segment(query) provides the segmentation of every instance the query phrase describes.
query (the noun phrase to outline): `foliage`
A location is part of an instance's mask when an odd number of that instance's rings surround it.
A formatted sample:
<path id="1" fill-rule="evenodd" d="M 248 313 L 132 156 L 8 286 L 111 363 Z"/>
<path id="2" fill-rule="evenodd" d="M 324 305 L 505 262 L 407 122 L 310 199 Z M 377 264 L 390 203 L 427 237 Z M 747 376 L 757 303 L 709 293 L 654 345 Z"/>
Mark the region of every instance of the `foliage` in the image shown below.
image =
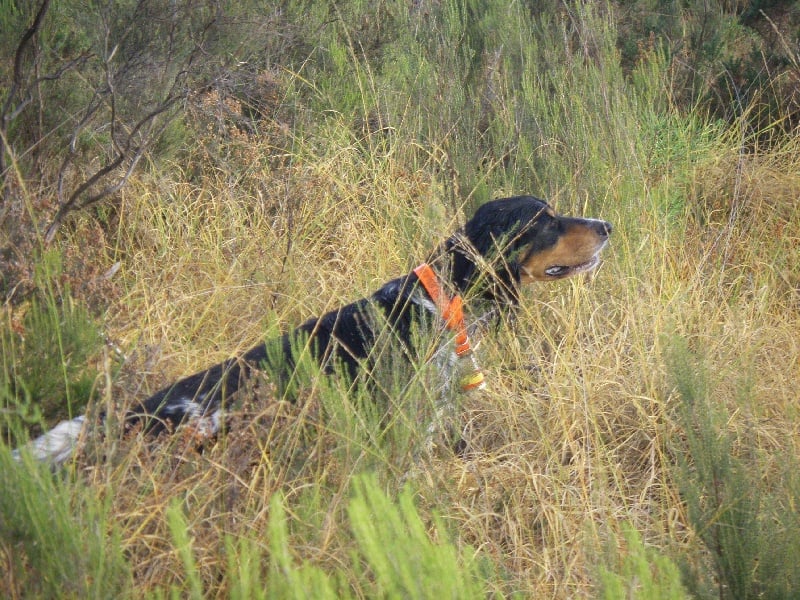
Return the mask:
<path id="1" fill-rule="evenodd" d="M 86 309 L 72 297 L 68 289 L 59 289 L 60 262 L 58 253 L 51 251 L 43 253 L 39 261 L 38 286 L 41 291 L 40 297 L 34 297 L 15 311 L 6 311 L 7 319 L 0 330 L 0 342 L 2 349 L 2 371 L 0 375 L 0 384 L 6 416 L 13 424 L 18 417 L 32 425 L 40 425 L 44 415 L 49 423 L 80 414 L 94 393 L 98 372 L 93 362 L 102 346 L 102 337 Z"/>
<path id="2" fill-rule="evenodd" d="M 639 0 L 620 4 L 618 13 L 619 41 L 624 65 L 632 66 L 656 46 L 667 52 L 673 84 L 674 101 L 681 107 L 698 106 L 731 124 L 747 110 L 753 131 L 766 138 L 772 137 L 778 131 L 789 132 L 798 125 L 797 79 L 789 74 L 797 65 L 799 56 L 795 45 L 800 15 L 792 2 L 726 2 L 717 0 L 709 2 L 666 2 L 659 0 Z"/>
<path id="3" fill-rule="evenodd" d="M 109 517 L 109 502 L 95 495 L 91 489 L 83 488 L 67 478 L 55 477 L 45 465 L 36 464 L 27 458 L 21 464 L 14 460 L 6 447 L 0 447 L 0 484 L 4 492 L 0 497 L 0 536 L 2 540 L 3 576 L 0 588 L 5 596 L 11 597 L 24 590 L 24 596 L 101 598 L 116 597 L 131 585 L 130 570 L 124 555 L 120 530 Z"/>
<path id="4" fill-rule="evenodd" d="M 608 600 L 631 599 L 640 598 L 644 600 L 663 600 L 688 598 L 680 582 L 680 572 L 674 562 L 654 549 L 645 546 L 639 533 L 630 523 L 624 522 L 622 526 L 622 534 L 627 552 L 621 557 L 617 557 L 614 564 L 607 566 L 600 566 L 599 573 L 603 599 Z M 610 554 L 618 555 L 614 548 Z"/>
<path id="5" fill-rule="evenodd" d="M 15 424 L 77 412 L 97 379 L 98 323 L 122 360 L 118 370 L 104 367 L 107 421 L 84 440 L 73 469 L 58 485 L 53 544 L 70 535 L 125 560 L 113 585 L 125 595 L 253 597 L 269 592 L 367 597 L 411 589 L 412 566 L 441 584 L 492 597 L 594 598 L 606 592 L 679 594 L 673 564 L 682 565 L 684 587 L 698 597 L 719 596 L 719 582 L 776 596 L 794 584 L 796 465 L 798 381 L 786 375 L 798 361 L 800 265 L 800 143 L 792 135 L 792 88 L 793 11 L 783 3 L 375 1 L 281 2 L 204 4 L 191 18 L 167 15 L 148 30 L 147 10 L 190 9 L 189 3 L 101 3 L 97 12 L 54 2 L 22 64 L 39 64 L 44 75 L 85 51 L 102 52 L 101 34 L 145 22 L 114 55 L 86 61 L 86 88 L 74 68 L 40 84 L 11 122 L 0 229 L 3 312 L 4 413 Z M 352 387 L 311 367 L 286 396 L 267 377 L 256 377 L 226 414 L 226 431 L 201 446 L 183 432 L 159 440 L 121 430 L 119 418 L 129 406 L 174 380 L 232 356 L 309 318 L 359 297 L 424 260 L 484 198 L 517 193 L 539 194 L 560 211 L 608 219 L 615 228 L 601 267 L 593 276 L 525 290 L 513 321 L 481 331 L 478 353 L 489 383 L 485 391 L 463 398 L 446 426 L 468 443 L 457 457 L 441 431 L 427 429 L 439 398 L 435 370 L 423 364 L 376 369 L 369 387 Z M 74 212 L 44 252 L 40 235 L 58 209 L 56 188 L 70 132 L 102 83 L 96 75 L 130 60 L 138 75 L 122 84 L 118 116 L 165 93 L 165 53 L 174 42 L 175 58 L 204 50 L 168 123 L 121 187 L 91 210 Z M 28 573 L 61 572 L 60 557 L 40 557 L 9 534 L 0 537 L 3 595 L 48 594 Z M 75 183 L 114 153 L 106 103 L 80 131 L 64 184 Z M 19 35 L 32 21 L 31 4 L 1 2 L 0 26 Z M 18 40 L 0 35 L 3 80 L 10 82 Z M 666 331 L 681 337 L 701 359 L 673 360 Z M 86 586 L 94 586 L 106 567 L 93 562 L 84 570 Z M 212 14 L 215 21 L 200 39 L 188 33 Z M 100 501 L 99 518 L 86 521 L 88 496 Z M 12 477 L 39 477 L 22 463 Z M 600 577 L 596 558 L 608 543 L 609 548 Z M 764 112 L 763 102 L 774 92 L 776 112 Z M 97 531 L 120 533 L 98 546 Z M 10 478 L 4 491 L 28 484 Z M 149 43 L 152 32 L 175 34 Z M 40 403 L 49 394 L 59 408 Z"/>
<path id="6" fill-rule="evenodd" d="M 399 506 L 394 508 L 389 498 L 378 489 L 373 479 L 355 480 L 355 494 L 350 503 L 348 512 L 355 538 L 361 550 L 362 558 L 375 576 L 375 593 L 369 595 L 375 597 L 431 597 L 482 598 L 486 595 L 479 577 L 476 562 L 470 555 L 474 551 L 467 547 L 460 551 L 448 540 L 443 522 L 435 522 L 438 540 L 435 544 L 430 538 L 426 526 L 414 507 L 412 490 L 404 489 L 399 498 Z M 382 515 L 378 520 L 374 515 Z"/>
<path id="7" fill-rule="evenodd" d="M 783 457 L 783 463 L 777 472 L 772 471 L 754 446 L 752 432 L 731 431 L 732 416 L 725 405 L 713 402 L 709 393 L 712 383 L 701 360 L 687 348 L 685 342 L 676 339 L 671 346 L 669 369 L 681 399 L 678 416 L 686 437 L 686 445 L 680 465 L 679 478 L 690 521 L 712 556 L 719 593 L 713 597 L 737 599 L 758 598 L 791 598 L 800 584 L 800 576 L 792 559 L 800 554 L 800 521 L 794 508 L 798 500 L 797 460 L 789 455 Z M 734 399 L 733 406 L 739 410 L 746 409 L 750 386 L 745 378 L 737 382 L 740 396 Z"/>
<path id="8" fill-rule="evenodd" d="M 278 493 L 270 500 L 270 519 L 267 548 L 252 536 L 224 540 L 229 565 L 226 578 L 230 598 L 306 598 L 395 597 L 434 598 L 442 594 L 454 598 L 485 598 L 485 578 L 492 572 L 485 567 L 481 572 L 470 548 L 460 549 L 448 539 L 443 523 L 436 522 L 431 534 L 415 507 L 411 490 L 406 488 L 395 502 L 383 491 L 374 477 L 360 477 L 353 481 L 353 495 L 347 506 L 355 546 L 350 558 L 351 563 L 329 572 L 308 561 L 299 562 L 293 557 L 292 542 L 284 501 Z M 196 559 L 193 553 L 191 529 L 178 502 L 172 502 L 164 514 L 183 568 L 180 578 L 185 582 L 159 591 L 196 599 L 205 597 Z M 65 535 L 61 540 L 68 548 L 76 542 L 75 516 L 67 512 L 57 512 L 48 519 Z M 60 564 L 47 556 L 54 550 L 47 546 L 34 563 L 46 580 Z M 112 581 L 103 582 L 107 591 L 125 581 L 114 576 L 124 575 L 125 562 L 116 557 L 119 562 L 110 566 L 121 571 L 111 571 Z M 99 540 L 86 540 L 92 557 L 104 548 Z M 41 536 L 41 532 L 30 531 L 24 541 L 33 545 L 37 536 L 46 537 L 49 544 L 56 536 Z M 20 477 L 14 484 L 28 484 L 21 469 L 8 464 Z M 72 590 L 73 581 L 67 580 L 69 585 L 60 590 Z M 65 573 L 55 583 L 63 586 Z M 10 518 L 18 515 L 4 513 Z"/>

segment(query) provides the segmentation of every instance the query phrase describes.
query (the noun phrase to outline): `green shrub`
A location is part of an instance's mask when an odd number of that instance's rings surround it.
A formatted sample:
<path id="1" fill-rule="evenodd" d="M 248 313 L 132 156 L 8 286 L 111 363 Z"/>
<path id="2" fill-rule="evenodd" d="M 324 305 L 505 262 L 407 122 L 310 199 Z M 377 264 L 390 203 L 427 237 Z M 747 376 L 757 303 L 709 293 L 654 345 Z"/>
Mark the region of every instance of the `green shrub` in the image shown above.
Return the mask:
<path id="1" fill-rule="evenodd" d="M 52 474 L 47 466 L 23 458 L 23 462 L 14 461 L 7 447 L 0 445 L 0 524 L 0 540 L 9 572 L 5 583 L 0 584 L 0 593 L 13 597 L 38 597 L 113 598 L 130 585 L 130 571 L 123 554 L 123 546 L 118 529 L 109 519 L 107 501 L 99 498 L 92 489 L 74 485 L 68 478 Z"/>
<path id="2" fill-rule="evenodd" d="M 613 557 L 612 565 L 600 565 L 599 577 L 604 600 L 636 599 L 649 600 L 665 600 L 682 599 L 688 597 L 681 584 L 680 572 L 677 566 L 671 559 L 644 545 L 641 536 L 630 523 L 622 522 L 622 532 L 627 552 L 619 557 L 615 547 L 611 552 Z"/>
<path id="3" fill-rule="evenodd" d="M 740 397 L 728 399 L 731 409 L 712 394 L 714 384 L 700 356 L 690 351 L 683 340 L 673 340 L 667 365 L 681 402 L 676 414 L 685 438 L 677 448 L 679 458 L 677 477 L 691 524 L 711 556 L 719 598 L 741 600 L 752 598 L 792 598 L 800 587 L 800 572 L 795 561 L 800 554 L 800 520 L 794 508 L 799 500 L 800 482 L 797 459 L 787 454 L 782 459 L 783 469 L 771 473 L 754 439 L 732 429 L 732 410 L 745 408 L 749 385 L 745 377 L 738 383 Z M 696 571 L 687 575 L 687 586 L 701 596 L 703 574 Z"/>
<path id="4" fill-rule="evenodd" d="M 54 284 L 58 270 L 57 252 L 52 251 L 45 254 L 38 262 L 40 270 L 36 287 L 38 291 L 28 302 L 24 315 L 16 328 L 9 321 L 0 325 L 0 347 L 2 354 L 0 377 L 0 392 L 6 415 L 28 424 L 38 424 L 78 416 L 94 393 L 98 372 L 93 362 L 102 346 L 102 337 L 86 309 L 70 295 L 68 289 L 60 289 Z"/>
<path id="5" fill-rule="evenodd" d="M 485 598 L 484 582 L 480 579 L 477 560 L 471 547 L 460 549 L 449 540 L 443 522 L 435 519 L 433 529 L 439 542 L 434 542 L 428 528 L 414 506 L 412 491 L 407 488 L 401 493 L 396 504 L 381 490 L 374 478 L 363 477 L 354 480 L 354 495 L 349 504 L 348 513 L 351 525 L 360 553 L 360 559 L 374 576 L 375 593 L 367 594 L 371 597 L 452 598 Z"/>
<path id="6" fill-rule="evenodd" d="M 329 568 L 296 558 L 285 501 L 279 493 L 270 500 L 268 547 L 252 538 L 227 538 L 225 544 L 228 560 L 229 595 L 232 599 L 269 598 L 305 598 L 326 599 L 358 597 L 383 598 L 484 598 L 491 572 L 487 561 L 481 562 L 470 547 L 460 548 L 450 540 L 443 522 L 436 518 L 432 526 L 424 522 L 415 505 L 413 492 L 407 488 L 394 501 L 382 490 L 375 477 L 363 476 L 353 480 L 353 494 L 346 509 L 355 544 L 351 554 L 351 563 Z M 192 553 L 190 533 L 180 508 L 175 503 L 166 511 L 174 544 L 185 568 L 183 589 L 173 588 L 174 592 L 198 599 L 203 595 L 196 561 Z"/>

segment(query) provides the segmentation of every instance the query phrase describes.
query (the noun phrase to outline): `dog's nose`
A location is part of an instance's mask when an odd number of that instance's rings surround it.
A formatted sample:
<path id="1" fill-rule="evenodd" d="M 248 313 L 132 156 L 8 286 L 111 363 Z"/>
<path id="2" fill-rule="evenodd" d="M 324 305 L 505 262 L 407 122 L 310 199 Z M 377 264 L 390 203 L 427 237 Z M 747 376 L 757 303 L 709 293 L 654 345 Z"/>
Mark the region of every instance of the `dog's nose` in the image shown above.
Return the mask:
<path id="1" fill-rule="evenodd" d="M 613 227 L 611 223 L 604 221 L 600 221 L 597 225 L 597 231 L 599 235 L 606 237 L 612 233 Z"/>

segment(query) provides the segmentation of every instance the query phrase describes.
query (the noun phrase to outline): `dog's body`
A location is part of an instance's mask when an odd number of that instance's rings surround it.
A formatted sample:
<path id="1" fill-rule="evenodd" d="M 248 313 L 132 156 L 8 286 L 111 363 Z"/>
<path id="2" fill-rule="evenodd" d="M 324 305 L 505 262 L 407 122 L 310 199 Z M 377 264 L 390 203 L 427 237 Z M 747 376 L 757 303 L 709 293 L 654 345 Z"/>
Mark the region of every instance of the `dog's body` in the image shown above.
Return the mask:
<path id="1" fill-rule="evenodd" d="M 446 310 L 421 279 L 420 271 L 416 271 L 388 282 L 370 296 L 308 321 L 279 339 L 258 344 L 239 358 L 232 359 L 185 378 L 161 390 L 133 409 L 128 416 L 129 422 L 143 421 L 147 429 L 156 430 L 192 419 L 205 419 L 212 432 L 218 430 L 220 411 L 254 369 L 264 369 L 278 384 L 287 384 L 294 376 L 298 352 L 307 351 L 328 373 L 339 369 L 355 380 L 361 372 L 369 372 L 377 341 L 381 337 L 398 346 L 402 357 L 412 360 L 418 357 L 412 333 L 416 327 L 430 326 L 434 316 L 452 326 L 453 318 L 440 312 Z M 461 231 L 452 236 L 429 258 L 429 268 L 447 296 L 466 296 L 486 304 L 495 313 L 517 306 L 519 285 L 537 281 L 551 281 L 591 270 L 599 263 L 599 253 L 606 244 L 612 228 L 606 221 L 559 216 L 543 201 L 527 195 L 488 202 L 481 206 Z M 32 452 L 39 459 L 61 462 L 68 456 L 84 424 L 83 417 L 62 423 L 30 444 Z"/>

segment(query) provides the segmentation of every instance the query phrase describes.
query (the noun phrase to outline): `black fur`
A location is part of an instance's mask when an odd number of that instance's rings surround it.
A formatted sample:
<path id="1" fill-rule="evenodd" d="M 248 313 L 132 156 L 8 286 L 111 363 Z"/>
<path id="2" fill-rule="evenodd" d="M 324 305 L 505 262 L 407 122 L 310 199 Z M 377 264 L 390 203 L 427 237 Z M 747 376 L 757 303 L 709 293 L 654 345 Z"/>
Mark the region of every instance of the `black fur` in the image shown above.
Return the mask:
<path id="1" fill-rule="evenodd" d="M 405 354 L 413 354 L 411 334 L 414 324 L 430 323 L 430 314 L 417 303 L 411 301 L 412 295 L 419 293 L 417 276 L 413 272 L 387 283 L 370 296 L 308 321 L 280 339 L 259 344 L 239 358 L 231 359 L 183 379 L 159 391 L 133 410 L 129 416 L 131 421 L 146 419 L 147 427 L 158 430 L 168 422 L 176 424 L 188 417 L 211 413 L 225 404 L 255 368 L 263 369 L 279 382 L 286 382 L 295 368 L 295 351 L 307 343 L 311 354 L 329 372 L 341 365 L 349 376 L 355 378 L 374 345 L 378 336 L 387 326 Z M 488 202 L 481 206 L 460 232 L 452 236 L 429 258 L 429 262 L 451 293 L 479 299 L 501 309 L 513 308 L 518 301 L 520 266 L 526 258 L 555 244 L 568 217 L 551 216 L 546 202 L 529 195 Z M 609 233 L 612 226 L 598 220 L 595 226 Z"/>

